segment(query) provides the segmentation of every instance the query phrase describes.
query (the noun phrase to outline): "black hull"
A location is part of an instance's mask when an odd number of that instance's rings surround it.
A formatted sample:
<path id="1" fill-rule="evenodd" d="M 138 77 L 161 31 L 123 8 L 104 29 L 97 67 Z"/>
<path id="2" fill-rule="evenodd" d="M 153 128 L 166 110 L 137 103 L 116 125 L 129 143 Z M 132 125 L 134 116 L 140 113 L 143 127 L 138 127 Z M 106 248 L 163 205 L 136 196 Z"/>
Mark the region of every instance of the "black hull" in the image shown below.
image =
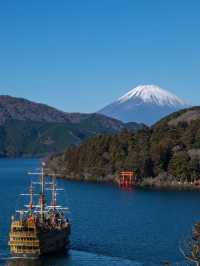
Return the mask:
<path id="1" fill-rule="evenodd" d="M 43 255 L 51 253 L 57 253 L 65 250 L 69 248 L 69 243 L 70 245 L 69 238 L 69 233 L 71 233 L 67 230 L 58 230 L 53 231 L 45 232 L 39 234 L 40 246 L 40 255 Z"/>

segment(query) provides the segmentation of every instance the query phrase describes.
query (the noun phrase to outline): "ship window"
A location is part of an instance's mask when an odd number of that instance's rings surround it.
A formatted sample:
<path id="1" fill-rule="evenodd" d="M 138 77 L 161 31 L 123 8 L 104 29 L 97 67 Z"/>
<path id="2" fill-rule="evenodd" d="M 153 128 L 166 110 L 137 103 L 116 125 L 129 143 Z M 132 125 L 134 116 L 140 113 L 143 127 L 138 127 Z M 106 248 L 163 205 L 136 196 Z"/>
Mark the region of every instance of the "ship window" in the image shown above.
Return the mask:
<path id="1" fill-rule="evenodd" d="M 22 230 L 24 229 L 20 227 L 18 228 L 13 228 L 14 233 L 15 232 L 19 232 L 24 231 L 26 230 Z"/>

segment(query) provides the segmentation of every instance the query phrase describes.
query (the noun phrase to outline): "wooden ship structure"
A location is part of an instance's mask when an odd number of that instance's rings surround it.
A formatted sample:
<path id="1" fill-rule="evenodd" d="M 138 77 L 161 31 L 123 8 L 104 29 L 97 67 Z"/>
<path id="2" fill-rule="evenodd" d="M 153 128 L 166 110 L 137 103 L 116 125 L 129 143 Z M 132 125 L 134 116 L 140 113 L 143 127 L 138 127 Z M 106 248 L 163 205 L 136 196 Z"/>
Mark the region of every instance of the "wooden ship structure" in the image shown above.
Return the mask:
<path id="1" fill-rule="evenodd" d="M 50 182 L 48 182 L 45 174 L 43 165 L 40 173 L 29 173 L 35 175 L 39 175 L 39 182 L 31 182 L 28 194 L 20 194 L 23 196 L 29 196 L 29 202 L 23 209 L 16 211 L 16 215 L 12 217 L 12 220 L 9 237 L 9 245 L 11 253 L 13 257 L 39 257 L 39 256 L 51 253 L 65 251 L 69 249 L 70 224 L 68 218 L 65 217 L 65 213 L 68 209 L 57 204 L 57 192 L 64 189 L 57 188 L 56 182 L 56 177 L 53 175 L 50 176 Z M 35 184 L 40 186 L 39 194 L 35 193 Z M 35 195 L 38 200 L 38 204 L 35 204 Z M 50 202 L 49 206 L 47 202 L 47 197 Z M 49 191 L 49 198 L 47 195 L 47 191 Z"/>

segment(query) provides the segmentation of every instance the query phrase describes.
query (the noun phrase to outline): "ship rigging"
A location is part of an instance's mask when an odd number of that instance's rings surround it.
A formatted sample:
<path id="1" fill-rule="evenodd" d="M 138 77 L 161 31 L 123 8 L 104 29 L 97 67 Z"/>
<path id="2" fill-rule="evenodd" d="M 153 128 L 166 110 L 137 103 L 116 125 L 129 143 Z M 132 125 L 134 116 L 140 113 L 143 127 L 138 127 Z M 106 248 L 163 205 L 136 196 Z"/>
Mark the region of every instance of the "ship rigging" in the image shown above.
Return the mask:
<path id="1" fill-rule="evenodd" d="M 65 217 L 64 213 L 69 209 L 57 204 L 57 199 L 58 191 L 62 191 L 63 189 L 57 187 L 55 174 L 48 174 L 51 180 L 49 183 L 47 180 L 47 174 L 43 164 L 40 172 L 33 173 L 29 173 L 29 175 L 39 176 L 39 182 L 31 182 L 28 194 L 21 194 L 21 196 L 29 196 L 29 203 L 23 206 L 26 208 L 15 211 L 19 216 L 18 218 L 12 217 L 11 229 L 10 234 L 9 244 L 12 255 L 18 257 L 35 257 L 54 252 L 58 252 L 69 248 L 69 237 L 71 229 L 69 220 Z M 38 184 L 40 187 L 40 193 L 35 193 L 35 188 Z M 35 196 L 38 196 L 39 199 L 37 204 L 35 204 Z M 47 191 L 51 192 L 50 200 L 47 196 Z M 47 203 L 49 199 L 50 204 Z"/>

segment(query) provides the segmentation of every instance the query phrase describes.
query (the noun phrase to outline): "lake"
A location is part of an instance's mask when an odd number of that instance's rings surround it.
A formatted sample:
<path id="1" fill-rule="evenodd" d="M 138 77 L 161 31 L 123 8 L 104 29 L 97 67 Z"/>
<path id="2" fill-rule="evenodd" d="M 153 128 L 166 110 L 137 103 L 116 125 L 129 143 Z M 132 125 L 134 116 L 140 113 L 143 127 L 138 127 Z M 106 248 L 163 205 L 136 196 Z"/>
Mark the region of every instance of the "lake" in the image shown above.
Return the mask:
<path id="1" fill-rule="evenodd" d="M 177 262 L 182 266 L 185 262 L 179 250 L 180 241 L 188 237 L 195 222 L 200 220 L 200 192 L 171 192 L 144 190 L 136 190 L 128 191 L 122 190 L 116 186 L 108 184 L 99 184 L 58 180 L 59 186 L 65 187 L 65 192 L 60 197 L 60 202 L 70 208 L 69 216 L 72 224 L 71 249 L 68 255 L 46 257 L 39 260 L 27 261 L 23 261 L 11 259 L 9 254 L 9 250 L 7 245 L 9 228 L 11 220 L 11 215 L 22 205 L 23 201 L 19 194 L 25 192 L 30 181 L 30 177 L 26 175 L 29 170 L 34 170 L 39 167 L 39 160 L 27 159 L 17 159 L 15 160 L 3 159 L 0 162 L 0 200 L 1 204 L 0 215 L 0 265 L 19 266 L 112 266 L 154 266 L 161 265 L 165 261 L 171 261 L 175 266 Z"/>

